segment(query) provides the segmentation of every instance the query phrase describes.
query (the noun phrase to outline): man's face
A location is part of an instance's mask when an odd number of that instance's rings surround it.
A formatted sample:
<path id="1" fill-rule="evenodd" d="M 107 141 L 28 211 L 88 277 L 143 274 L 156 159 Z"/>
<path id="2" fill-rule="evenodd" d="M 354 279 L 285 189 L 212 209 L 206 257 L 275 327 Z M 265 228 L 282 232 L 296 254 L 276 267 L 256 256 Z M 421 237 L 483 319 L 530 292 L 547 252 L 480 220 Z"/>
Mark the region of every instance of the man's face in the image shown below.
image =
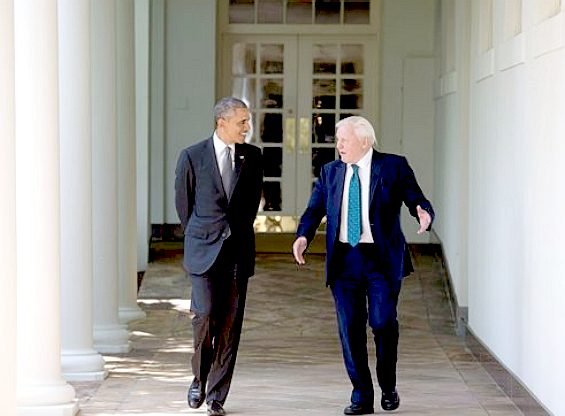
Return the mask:
<path id="1" fill-rule="evenodd" d="M 227 116 L 223 118 L 219 118 L 217 122 L 217 135 L 228 145 L 236 143 L 241 144 L 245 142 L 246 135 L 250 129 L 250 115 L 248 109 L 236 108 Z"/>
<path id="2" fill-rule="evenodd" d="M 336 146 L 341 159 L 344 163 L 357 163 L 366 153 L 369 147 L 367 139 L 358 139 L 351 125 L 346 124 L 339 127 L 336 132 L 336 140 L 337 138 Z"/>

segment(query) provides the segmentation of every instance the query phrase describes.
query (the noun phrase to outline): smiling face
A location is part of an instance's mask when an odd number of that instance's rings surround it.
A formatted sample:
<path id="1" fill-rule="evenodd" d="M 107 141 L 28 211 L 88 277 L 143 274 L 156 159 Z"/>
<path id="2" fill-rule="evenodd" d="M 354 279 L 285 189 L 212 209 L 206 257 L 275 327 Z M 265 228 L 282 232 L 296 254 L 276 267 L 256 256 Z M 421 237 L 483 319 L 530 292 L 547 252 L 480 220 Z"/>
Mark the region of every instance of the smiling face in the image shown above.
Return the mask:
<path id="1" fill-rule="evenodd" d="M 359 139 L 356 134 L 351 124 L 344 124 L 337 128 L 336 135 L 337 141 L 336 146 L 341 158 L 344 163 L 349 163 L 353 164 L 358 162 L 366 153 L 370 146 L 367 139 Z"/>
<path id="2" fill-rule="evenodd" d="M 225 116 L 217 119 L 217 126 L 216 128 L 218 137 L 228 145 L 237 143 L 241 144 L 245 142 L 246 136 L 250 129 L 250 114 L 248 110 L 243 108 L 235 108 Z"/>

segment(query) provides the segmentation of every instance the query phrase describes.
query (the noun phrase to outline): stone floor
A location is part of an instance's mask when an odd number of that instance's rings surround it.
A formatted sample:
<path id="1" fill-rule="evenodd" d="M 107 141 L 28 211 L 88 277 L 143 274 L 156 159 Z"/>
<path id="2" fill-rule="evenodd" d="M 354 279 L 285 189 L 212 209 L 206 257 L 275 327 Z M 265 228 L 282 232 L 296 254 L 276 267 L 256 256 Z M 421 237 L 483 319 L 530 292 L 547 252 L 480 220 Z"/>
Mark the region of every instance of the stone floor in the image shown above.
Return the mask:
<path id="1" fill-rule="evenodd" d="M 257 259 L 256 275 L 250 281 L 244 329 L 232 388 L 225 407 L 229 415 L 264 416 L 289 416 L 305 414 L 316 416 L 341 415 L 350 395 L 350 385 L 343 367 L 330 291 L 323 284 L 323 256 L 311 255 L 299 270 L 288 254 L 260 254 Z M 399 305 L 401 328 L 398 371 L 398 389 L 401 396 L 401 406 L 395 413 L 405 415 L 509 416 L 514 415 L 548 415 L 509 374 L 469 335 L 457 337 L 444 285 L 444 272 L 437 255 L 414 250 L 416 272 L 405 281 Z M 102 382 L 73 383 L 80 402 L 80 415 L 143 415 L 148 416 L 185 414 L 206 415 L 205 406 L 197 410 L 188 409 L 186 402 L 186 390 L 192 378 L 189 363 L 192 350 L 190 302 L 190 283 L 181 269 L 179 249 L 165 247 L 155 256 L 146 273 L 139 292 L 139 305 L 147 312 L 147 319 L 130 323 L 132 352 L 124 355 L 105 355 L 110 376 Z M 385 413 L 376 402 L 376 413 Z"/>

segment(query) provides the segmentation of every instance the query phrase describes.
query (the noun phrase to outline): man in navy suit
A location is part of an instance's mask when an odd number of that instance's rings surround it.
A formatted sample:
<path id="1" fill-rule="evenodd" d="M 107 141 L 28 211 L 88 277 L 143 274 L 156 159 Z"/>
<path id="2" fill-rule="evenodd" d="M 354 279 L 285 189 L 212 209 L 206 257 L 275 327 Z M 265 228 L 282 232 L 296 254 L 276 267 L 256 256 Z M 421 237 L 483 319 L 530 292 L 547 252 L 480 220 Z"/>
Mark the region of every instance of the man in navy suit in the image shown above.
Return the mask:
<path id="1" fill-rule="evenodd" d="M 195 353 L 192 358 L 192 370 L 194 377 L 188 391 L 188 403 L 191 408 L 199 408 L 206 399 L 208 416 L 220 416 L 225 414 L 223 406 L 228 394 L 236 359 L 243 319 L 248 278 L 254 274 L 255 258 L 255 238 L 253 224 L 258 210 L 262 188 L 262 156 L 259 148 L 244 142 L 250 128 L 250 112 L 245 102 L 229 96 L 218 101 L 214 107 L 215 130 L 212 136 L 181 151 L 176 168 L 176 208 L 185 234 L 183 266 L 190 275 L 192 285 L 191 310 L 194 314 L 192 322 Z"/>
<path id="2" fill-rule="evenodd" d="M 351 116 L 336 123 L 336 145 L 341 159 L 324 165 L 297 230 L 297 238 L 293 245 L 293 254 L 298 264 L 305 264 L 304 253 L 324 216 L 327 218 L 326 235 L 326 284 L 332 288 L 345 366 L 353 387 L 350 405 L 343 410 L 346 415 L 370 414 L 374 412 L 374 389 L 368 362 L 366 330 L 367 320 L 372 330 L 376 347 L 377 365 L 376 373 L 381 393 L 381 405 L 384 410 L 393 410 L 399 407 L 400 400 L 396 387 L 396 369 L 399 328 L 397 317 L 397 305 L 402 279 L 413 271 L 409 251 L 400 226 L 400 209 L 403 202 L 419 223 L 418 234 L 430 229 L 434 214 L 431 204 L 424 196 L 406 159 L 402 157 L 373 150 L 376 140 L 373 126 L 363 117 Z"/>

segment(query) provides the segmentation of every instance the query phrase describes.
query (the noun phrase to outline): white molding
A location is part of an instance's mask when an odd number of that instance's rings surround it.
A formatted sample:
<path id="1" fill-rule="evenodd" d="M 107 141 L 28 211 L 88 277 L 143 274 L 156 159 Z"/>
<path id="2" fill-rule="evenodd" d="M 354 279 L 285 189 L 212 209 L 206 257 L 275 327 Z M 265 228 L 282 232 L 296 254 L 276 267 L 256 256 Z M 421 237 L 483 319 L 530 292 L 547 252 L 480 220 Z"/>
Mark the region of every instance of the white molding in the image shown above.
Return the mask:
<path id="1" fill-rule="evenodd" d="M 495 65 L 494 66 L 495 58 L 494 48 L 492 48 L 478 56 L 477 62 L 476 81 L 479 82 L 493 75 L 494 75 Z"/>
<path id="2" fill-rule="evenodd" d="M 554 16 L 541 22 L 536 26 L 534 28 L 533 35 L 532 50 L 534 58 L 541 56 L 561 48 L 564 46 L 565 34 L 565 26 L 564 22 L 565 18 L 565 11 L 562 11 Z"/>
<path id="3" fill-rule="evenodd" d="M 523 32 L 509 39 L 500 45 L 497 56 L 497 66 L 498 70 L 503 71 L 521 64 L 525 62 L 525 36 Z"/>
<path id="4" fill-rule="evenodd" d="M 446 74 L 441 77 L 441 92 L 443 96 L 458 92 L 457 91 L 457 83 L 458 79 L 457 75 L 457 71 L 454 70 Z"/>

